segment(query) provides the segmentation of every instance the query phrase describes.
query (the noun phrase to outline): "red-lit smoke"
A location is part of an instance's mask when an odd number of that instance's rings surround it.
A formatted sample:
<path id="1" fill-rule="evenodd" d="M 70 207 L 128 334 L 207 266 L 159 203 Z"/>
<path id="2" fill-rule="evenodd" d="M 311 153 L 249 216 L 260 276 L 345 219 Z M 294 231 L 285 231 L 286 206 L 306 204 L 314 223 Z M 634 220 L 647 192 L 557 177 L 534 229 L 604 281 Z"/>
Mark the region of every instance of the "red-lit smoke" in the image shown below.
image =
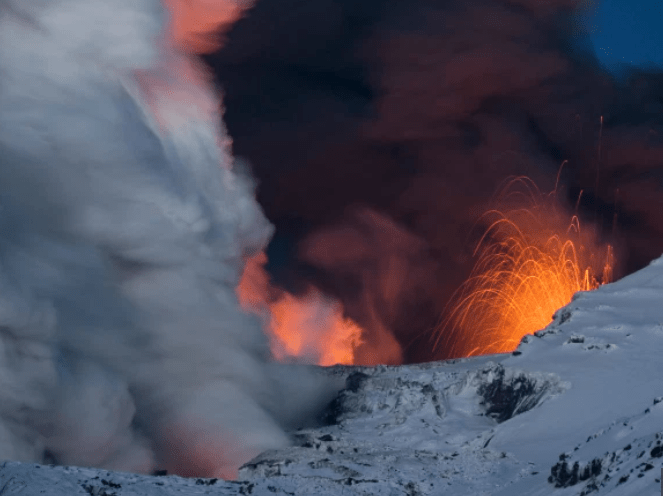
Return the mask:
<path id="1" fill-rule="evenodd" d="M 357 363 L 355 350 L 362 344 L 362 329 L 350 319 L 343 315 L 343 309 L 340 303 L 323 294 L 312 286 L 302 296 L 295 296 L 270 284 L 269 275 L 263 267 L 267 260 L 263 252 L 247 261 L 242 278 L 237 288 L 238 298 L 245 310 L 259 315 L 270 340 L 272 356 L 277 360 L 284 362 L 294 361 L 321 365 L 350 364 Z"/>
<path id="2" fill-rule="evenodd" d="M 391 336 L 404 363 L 446 357 L 443 349 L 433 355 L 428 338 L 453 293 L 472 273 L 474 239 L 467 239 L 474 223 L 487 209 L 496 185 L 509 176 L 527 175 L 549 192 L 561 161 L 568 160 L 560 177 L 559 203 L 573 211 L 580 189 L 584 189 L 577 212 L 583 232 L 595 228 L 598 244 L 614 244 L 621 274 L 643 266 L 663 251 L 663 115 L 660 97 L 663 79 L 656 71 L 637 71 L 621 84 L 600 67 L 572 10 L 582 2 L 571 0 L 488 0 L 458 1 L 321 0 L 314 2 L 262 0 L 228 32 L 228 44 L 206 59 L 224 90 L 225 116 L 236 153 L 249 159 L 259 182 L 258 199 L 276 228 L 274 240 L 267 249 L 275 282 L 290 288 L 316 287 L 343 304 L 345 314 L 364 329 L 368 337 Z M 394 243 L 387 225 L 396 226 L 414 245 Z M 388 272 L 400 283 L 390 287 Z M 602 154 L 596 152 L 602 135 Z"/>
<path id="3" fill-rule="evenodd" d="M 164 4 L 169 10 L 171 18 L 168 28 L 169 35 L 176 46 L 190 53 L 207 53 L 219 48 L 222 43 L 222 33 L 232 25 L 253 2 L 249 0 L 164 0 Z"/>

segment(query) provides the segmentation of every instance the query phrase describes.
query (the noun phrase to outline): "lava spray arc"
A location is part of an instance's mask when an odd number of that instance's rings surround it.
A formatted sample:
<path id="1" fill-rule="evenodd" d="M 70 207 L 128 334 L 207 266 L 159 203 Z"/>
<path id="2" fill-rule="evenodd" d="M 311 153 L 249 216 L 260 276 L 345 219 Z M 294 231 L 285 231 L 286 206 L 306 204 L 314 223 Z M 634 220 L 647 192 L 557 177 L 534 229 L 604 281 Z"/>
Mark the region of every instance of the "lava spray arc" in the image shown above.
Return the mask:
<path id="1" fill-rule="evenodd" d="M 433 345 L 436 351 L 444 351 L 445 358 L 453 358 L 513 351 L 525 335 L 534 333 L 549 324 L 555 311 L 570 302 L 576 292 L 596 289 L 600 284 L 612 282 L 614 259 L 612 245 L 600 246 L 593 231 L 586 229 L 581 230 L 578 215 L 573 215 L 569 221 L 557 199 L 557 187 L 550 194 L 543 194 L 532 180 L 525 176 L 510 179 L 497 195 L 498 204 L 507 206 L 502 210 L 489 210 L 480 219 L 488 224 L 475 249 L 474 256 L 478 258 L 470 276 L 462 286 L 454 293 L 441 324 L 434 334 Z"/>

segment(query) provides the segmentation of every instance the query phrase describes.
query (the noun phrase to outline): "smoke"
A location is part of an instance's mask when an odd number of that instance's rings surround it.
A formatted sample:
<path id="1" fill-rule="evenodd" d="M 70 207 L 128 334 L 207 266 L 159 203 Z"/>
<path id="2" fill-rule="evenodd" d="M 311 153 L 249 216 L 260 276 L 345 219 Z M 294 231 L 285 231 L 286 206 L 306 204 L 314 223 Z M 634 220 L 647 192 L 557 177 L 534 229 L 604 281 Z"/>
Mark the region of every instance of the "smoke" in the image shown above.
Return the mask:
<path id="1" fill-rule="evenodd" d="M 264 267 L 267 260 L 264 252 L 248 260 L 237 291 L 239 300 L 243 308 L 259 316 L 270 339 L 271 352 L 275 359 L 281 362 L 308 363 L 326 366 L 340 364 L 357 364 L 357 348 L 362 342 L 362 329 L 353 322 L 343 316 L 343 310 L 338 302 L 327 297 L 315 288 L 311 288 L 307 293 L 300 297 L 296 297 L 286 291 L 272 285 L 268 274 Z"/>
<path id="2" fill-rule="evenodd" d="M 232 161 L 228 136 L 221 122 L 220 104 L 201 65 L 177 49 L 165 29 L 168 18 L 158 0 L 0 0 L 0 459 L 73 464 L 141 472 L 162 468 L 184 475 L 233 476 L 239 465 L 264 450 L 289 444 L 285 430 L 309 422 L 333 392 L 332 385 L 308 369 L 271 363 L 267 341 L 256 318 L 241 311 L 234 291 L 246 260 L 264 248 L 274 230 L 255 201 L 253 179 Z"/>
<path id="3" fill-rule="evenodd" d="M 492 204 L 490 199 L 508 176 L 529 175 L 544 193 L 553 190 L 562 163 L 557 196 L 571 214 L 577 208 L 584 229 L 597 233 L 597 243 L 615 245 L 617 277 L 646 265 L 663 252 L 663 77 L 660 69 L 629 67 L 619 79 L 604 69 L 594 55 L 589 38 L 594 2 L 570 0 L 433 1 L 353 0 L 262 0 L 228 32 L 228 44 L 205 59 L 225 89 L 226 119 L 238 155 L 249 157 L 261 185 L 257 198 L 277 229 L 267 251 L 272 278 L 291 292 L 304 292 L 311 284 L 341 301 L 349 317 L 366 329 L 369 340 L 389 334 L 406 362 L 445 358 L 445 349 L 434 353 L 429 338 L 451 296 L 472 271 L 472 252 L 482 228 L 475 223 Z M 390 279 L 398 288 L 387 289 Z"/>
<path id="4" fill-rule="evenodd" d="M 253 2 L 249 0 L 197 0 L 193 1 L 183 0 L 163 0 L 171 13 L 169 32 L 170 39 L 181 49 L 194 53 L 205 53 L 213 51 L 222 45 L 224 32 L 234 23 Z"/>

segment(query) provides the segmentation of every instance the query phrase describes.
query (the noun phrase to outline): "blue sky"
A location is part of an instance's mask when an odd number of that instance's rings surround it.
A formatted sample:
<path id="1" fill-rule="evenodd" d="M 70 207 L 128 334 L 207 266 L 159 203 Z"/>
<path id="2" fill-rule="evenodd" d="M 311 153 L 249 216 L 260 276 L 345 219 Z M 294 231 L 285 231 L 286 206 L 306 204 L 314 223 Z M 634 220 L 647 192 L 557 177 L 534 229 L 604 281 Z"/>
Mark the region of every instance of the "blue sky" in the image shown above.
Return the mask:
<path id="1" fill-rule="evenodd" d="M 663 0 L 591 0 L 587 3 L 596 3 L 591 19 L 592 29 L 591 40 L 599 60 L 612 71 L 621 63 L 635 64 L 640 66 L 654 64 L 663 69 Z"/>

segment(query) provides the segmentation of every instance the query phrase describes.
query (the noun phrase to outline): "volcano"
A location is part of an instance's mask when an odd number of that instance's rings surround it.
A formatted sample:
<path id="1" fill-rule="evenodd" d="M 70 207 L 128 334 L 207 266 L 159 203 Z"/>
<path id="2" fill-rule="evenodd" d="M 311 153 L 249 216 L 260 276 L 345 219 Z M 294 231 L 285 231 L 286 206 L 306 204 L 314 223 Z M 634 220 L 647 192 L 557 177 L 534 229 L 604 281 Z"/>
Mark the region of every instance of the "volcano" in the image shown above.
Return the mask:
<path id="1" fill-rule="evenodd" d="M 660 339 L 663 235 L 663 78 L 657 66 L 621 66 L 617 75 L 605 68 L 592 50 L 585 14 L 593 3 L 575 0 L 415 0 L 407 5 L 393 0 L 256 0 L 0 0 L 0 461 L 0 495 L 44 490 L 107 496 L 136 493 L 323 494 L 571 494 L 648 492 L 657 484 L 661 458 L 660 391 L 652 378 Z M 525 178 L 554 195 L 554 202 L 525 207 L 511 196 L 499 213 L 494 205 L 496 186 L 509 177 Z"/>
<path id="2" fill-rule="evenodd" d="M 638 272 L 591 292 L 578 293 L 571 303 L 557 311 L 551 325 L 523 339 L 514 352 L 408 366 L 344 367 L 323 368 L 326 374 L 344 379 L 346 385 L 323 414 L 323 427 L 291 430 L 292 446 L 263 453 L 240 468 L 237 481 L 167 476 L 150 477 L 74 467 L 59 467 L 5 462 L 0 469 L 0 489 L 7 492 L 47 493 L 55 496 L 76 494 L 153 495 L 187 494 L 256 495 L 286 494 L 355 495 L 427 495 L 448 494 L 474 496 L 601 495 L 626 496 L 659 494 L 663 467 L 663 393 L 658 376 L 659 353 L 663 353 L 663 257 Z"/>

